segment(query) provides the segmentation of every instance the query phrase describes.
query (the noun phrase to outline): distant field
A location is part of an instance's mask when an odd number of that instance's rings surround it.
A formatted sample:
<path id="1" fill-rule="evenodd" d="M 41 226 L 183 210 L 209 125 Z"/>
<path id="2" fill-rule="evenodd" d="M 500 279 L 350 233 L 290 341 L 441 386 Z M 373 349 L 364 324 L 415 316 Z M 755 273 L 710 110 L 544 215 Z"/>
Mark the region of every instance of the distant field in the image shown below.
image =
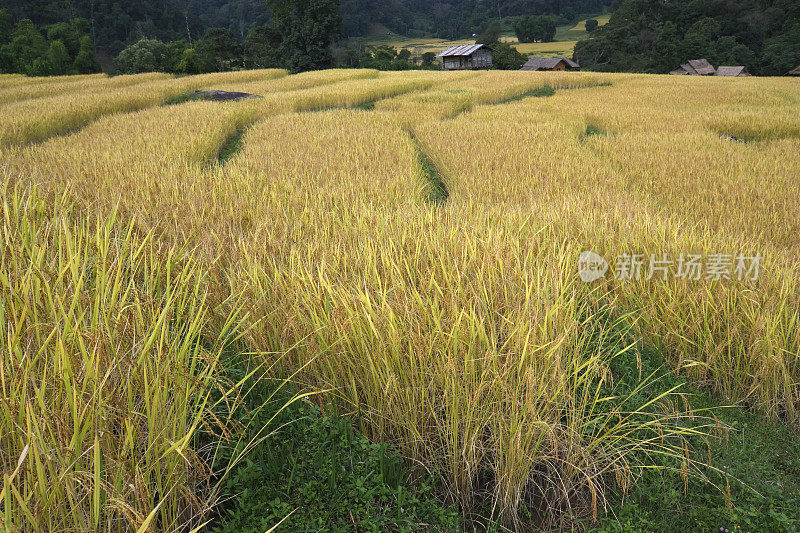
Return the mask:
<path id="1" fill-rule="evenodd" d="M 569 29 L 570 32 L 581 32 L 582 36 L 586 34 L 586 21 L 590 19 L 596 20 L 600 26 L 605 26 L 611 18 L 611 15 L 595 15 L 595 16 L 586 18 L 576 24 L 576 25 Z M 565 26 L 560 26 L 559 29 L 567 27 Z"/>
<path id="2" fill-rule="evenodd" d="M 535 43 L 519 43 L 515 45 L 520 52 L 531 56 L 537 56 L 546 57 L 561 56 L 572 57 L 575 45 L 578 41 L 563 41 L 559 42 Z"/>
<path id="3" fill-rule="evenodd" d="M 375 46 L 389 46 L 399 49 L 407 48 L 416 56 L 429 52 L 439 53 L 449 47 L 474 43 L 474 39 L 449 40 L 430 38 L 405 38 L 397 36 L 383 39 L 370 39 L 367 44 Z M 577 41 L 571 41 L 540 43 L 519 43 L 516 37 L 511 35 L 505 35 L 500 40 L 513 44 L 522 54 L 544 56 L 572 56 Z"/>
<path id="4" fill-rule="evenodd" d="M 522 53 L 531 56 L 549 57 L 554 56 L 572 56 L 576 42 L 588 35 L 585 29 L 585 23 L 587 19 L 583 19 L 574 26 L 568 25 L 558 27 L 554 42 L 542 43 L 519 43 L 515 35 L 508 33 L 501 37 L 502 42 L 515 43 L 516 48 Z M 369 37 L 360 41 L 367 45 L 378 46 L 388 46 L 400 49 L 408 49 L 416 56 L 429 52 L 439 53 L 448 47 L 474 43 L 474 39 L 451 40 L 431 38 L 409 38 L 394 34 Z M 598 20 L 600 25 L 606 25 L 611 15 L 598 15 L 590 17 Z"/>
<path id="5" fill-rule="evenodd" d="M 608 23 L 610 19 L 610 14 L 605 15 L 601 15 L 590 17 L 581 21 L 572 28 L 571 27 L 571 31 L 586 31 L 586 21 L 590 19 L 594 19 L 598 21 L 600 27 Z"/>
<path id="6" fill-rule="evenodd" d="M 737 511 L 752 500 L 730 462 L 703 463 L 728 435 L 680 384 L 658 393 L 661 373 L 675 374 L 724 401 L 796 430 L 800 421 L 800 231 L 797 169 L 800 164 L 800 79 L 712 78 L 593 73 L 321 71 L 290 76 L 280 69 L 176 78 L 144 76 L 109 89 L 109 79 L 23 80 L 0 106 L 0 213 L 0 315 L 4 326 L 0 355 L 0 508 L 9 531 L 188 531 L 209 519 L 209 504 L 250 496 L 215 492 L 210 460 L 215 445 L 243 450 L 240 425 L 218 426 L 249 380 L 293 376 L 301 390 L 320 392 L 311 401 L 349 416 L 368 442 L 389 444 L 441 481 L 437 490 L 467 516 L 488 516 L 514 531 L 551 530 L 604 516 L 613 494 L 633 494 L 643 470 L 667 464 L 683 477 L 665 493 L 682 509 L 695 505 L 688 485 L 712 479 L 724 489 L 710 497 L 744 530 L 796 530 L 797 459 L 779 458 L 788 476 L 772 471 L 763 477 L 781 490 L 762 508 Z M 223 88 L 264 96 L 234 103 L 193 102 L 165 105 L 177 92 Z M 608 270 L 589 281 L 578 274 L 589 249 L 608 261 Z M 225 372 L 230 350 L 250 355 L 247 380 Z M 659 361 L 651 376 L 636 354 L 646 346 Z M 382 510 L 345 509 L 350 525 Z M 784 527 L 759 528 L 748 520 L 775 515 Z M 679 277 L 687 256 L 701 266 L 697 277 Z M 265 456 L 278 433 L 256 443 Z M 329 458 L 350 469 L 350 457 Z M 749 429 L 737 425 L 730 441 Z M 265 515 L 278 504 L 262 502 Z M 48 82 L 47 97 L 35 87 Z"/>

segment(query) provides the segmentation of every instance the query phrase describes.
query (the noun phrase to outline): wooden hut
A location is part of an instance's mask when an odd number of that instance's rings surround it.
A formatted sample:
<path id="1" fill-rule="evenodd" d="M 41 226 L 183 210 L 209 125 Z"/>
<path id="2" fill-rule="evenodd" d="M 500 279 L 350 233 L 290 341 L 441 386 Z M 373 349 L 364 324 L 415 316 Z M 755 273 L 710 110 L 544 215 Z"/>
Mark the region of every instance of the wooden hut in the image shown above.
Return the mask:
<path id="1" fill-rule="evenodd" d="M 717 70 L 715 76 L 739 77 L 749 77 L 750 75 L 745 66 L 720 66 Z"/>
<path id="2" fill-rule="evenodd" d="M 539 57 L 533 57 L 522 66 L 521 71 L 573 71 L 580 70 L 580 67 L 578 63 L 568 58 L 564 57 L 545 58 Z"/>
<path id="3" fill-rule="evenodd" d="M 491 51 L 482 44 L 477 44 L 473 45 L 466 45 L 454 46 L 449 48 L 437 55 L 443 62 L 443 68 L 446 70 L 468 70 L 490 68 L 492 67 L 492 56 Z"/>
<path id="4" fill-rule="evenodd" d="M 669 73 L 672 75 L 693 75 L 708 76 L 715 75 L 716 71 L 712 65 L 705 59 L 698 59 L 696 60 L 690 60 L 686 63 L 682 64 L 679 68 Z"/>

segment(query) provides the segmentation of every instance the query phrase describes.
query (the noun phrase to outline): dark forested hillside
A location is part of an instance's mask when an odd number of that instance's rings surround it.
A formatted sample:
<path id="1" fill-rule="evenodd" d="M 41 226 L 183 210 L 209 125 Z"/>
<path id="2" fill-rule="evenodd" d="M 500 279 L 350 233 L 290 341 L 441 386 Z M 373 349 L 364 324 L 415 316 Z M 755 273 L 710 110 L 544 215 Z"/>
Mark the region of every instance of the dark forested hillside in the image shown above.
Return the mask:
<path id="1" fill-rule="evenodd" d="M 244 39 L 249 29 L 266 24 L 271 17 L 265 0 L 0 0 L 0 8 L 6 7 L 16 21 L 29 17 L 37 26 L 66 21 L 76 17 L 84 18 L 91 23 L 93 37 L 96 45 L 115 55 L 128 44 L 144 37 L 163 40 L 192 39 L 202 35 L 206 28 L 227 28 Z M 392 31 L 406 35 L 435 35 L 454 38 L 482 31 L 494 20 L 511 16 L 535 14 L 554 14 L 571 21 L 579 14 L 600 13 L 612 0 L 451 0 L 447 2 L 432 2 L 428 0 L 340 0 L 344 36 L 365 35 L 378 23 Z"/>
<path id="2" fill-rule="evenodd" d="M 578 43 L 575 55 L 585 69 L 612 71 L 669 72 L 687 59 L 706 57 L 714 64 L 746 65 L 753 74 L 782 74 L 800 63 L 800 0 L 448 0 L 436 3 L 429 0 L 338 0 L 343 37 L 351 37 L 390 32 L 411 37 L 433 36 L 457 39 L 480 33 L 500 20 L 508 27 L 521 15 L 552 15 L 551 20 L 566 25 L 580 16 L 614 9 L 610 23 L 592 32 L 591 37 Z M 6 18 L 0 21 L 0 41 L 14 44 L 33 58 L 22 69 L 12 46 L 0 55 L 0 69 L 39 73 L 64 71 L 85 71 L 97 68 L 86 59 L 90 45 L 102 51 L 104 56 L 117 57 L 122 50 L 144 38 L 174 44 L 172 54 L 176 64 L 186 49 L 203 51 L 195 45 L 212 27 L 226 30 L 211 37 L 225 40 L 228 48 L 243 46 L 259 57 L 243 64 L 271 65 L 258 50 L 274 49 L 282 38 L 265 0 L 9 0 L 0 0 L 0 10 Z M 186 59 L 187 72 L 197 67 L 191 54 Z M 70 23 L 70 32 L 54 25 Z M 35 68 L 33 59 L 46 56 Z M 82 59 L 75 65 L 82 45 Z M 80 42 L 86 34 L 91 42 Z"/>
<path id="3" fill-rule="evenodd" d="M 609 24 L 593 32 L 590 38 L 577 44 L 575 53 L 582 66 L 596 70 L 667 73 L 688 59 L 707 58 L 712 64 L 745 65 L 754 74 L 781 75 L 800 63 L 800 2 L 795 0 L 625 0 L 613 14 Z"/>
<path id="4" fill-rule="evenodd" d="M 341 0 L 345 34 L 349 36 L 363 35 L 369 31 L 369 24 L 381 23 L 394 32 L 409 35 L 434 35 L 453 38 L 483 31 L 494 21 L 508 17 L 537 14 L 550 14 L 557 15 L 570 22 L 579 14 L 601 13 L 612 0 L 452 0 L 448 2 L 432 2 L 428 0 Z"/>

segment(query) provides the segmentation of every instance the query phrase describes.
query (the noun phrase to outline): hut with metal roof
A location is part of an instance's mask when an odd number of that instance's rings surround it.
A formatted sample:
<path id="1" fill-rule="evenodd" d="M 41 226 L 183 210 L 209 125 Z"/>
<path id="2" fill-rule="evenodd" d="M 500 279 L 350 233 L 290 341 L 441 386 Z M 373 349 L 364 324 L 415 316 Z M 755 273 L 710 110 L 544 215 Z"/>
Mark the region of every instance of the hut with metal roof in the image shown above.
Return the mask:
<path id="1" fill-rule="evenodd" d="M 679 68 L 670 72 L 671 75 L 693 75 L 708 76 L 715 75 L 716 71 L 712 65 L 705 59 L 698 59 L 696 60 L 690 60 L 686 63 L 682 64 Z"/>
<path id="2" fill-rule="evenodd" d="M 745 66 L 720 66 L 717 70 L 715 76 L 739 77 L 749 77 L 750 75 Z"/>
<path id="3" fill-rule="evenodd" d="M 566 57 L 555 57 L 551 58 L 533 57 L 525 63 L 521 69 L 523 71 L 569 71 L 580 70 L 580 67 L 578 63 Z"/>
<path id="4" fill-rule="evenodd" d="M 484 69 L 492 67 L 492 55 L 490 50 L 483 44 L 475 44 L 473 45 L 466 45 L 454 46 L 449 48 L 437 55 L 437 57 L 442 59 L 444 70 L 463 70 Z"/>

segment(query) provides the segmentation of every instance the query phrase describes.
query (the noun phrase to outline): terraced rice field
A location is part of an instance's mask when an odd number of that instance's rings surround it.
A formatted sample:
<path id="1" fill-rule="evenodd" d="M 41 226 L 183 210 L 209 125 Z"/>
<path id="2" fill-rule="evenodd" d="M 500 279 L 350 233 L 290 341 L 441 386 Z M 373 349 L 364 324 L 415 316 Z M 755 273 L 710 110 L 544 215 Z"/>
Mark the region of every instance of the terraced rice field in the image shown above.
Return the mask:
<path id="1" fill-rule="evenodd" d="M 505 526 L 523 531 L 535 519 L 554 526 L 573 515 L 602 515 L 610 488 L 630 488 L 649 454 L 670 456 L 688 477 L 703 471 L 684 455 L 683 438 L 715 427 L 684 425 L 692 404 L 678 389 L 633 406 L 617 393 L 611 363 L 627 349 L 608 350 L 612 336 L 658 348 L 669 368 L 724 399 L 796 428 L 800 421 L 799 234 L 800 79 L 731 79 L 578 73 L 390 73 L 355 69 L 288 76 L 284 71 L 257 71 L 171 79 L 157 76 L 39 80 L 0 76 L 0 145 L 3 199 L 0 319 L 4 326 L 0 375 L 0 514 L 17 530 L 192 530 L 218 495 L 199 436 L 237 386 L 217 379 L 232 339 L 265 362 L 272 374 L 292 379 L 352 415 L 369 439 L 397 444 L 407 459 L 441 476 L 443 494 L 465 511 L 489 508 Z M 259 93 L 265 98 L 231 103 L 195 102 L 162 106 L 170 96 L 204 87 Z M 653 276 L 625 279 L 621 258 L 674 258 Z M 587 250 L 608 259 L 610 271 L 590 284 L 579 278 L 580 255 Z M 679 277 L 680 257 L 700 256 L 706 269 L 698 279 Z M 759 271 L 737 269 L 746 258 L 759 258 Z"/>

